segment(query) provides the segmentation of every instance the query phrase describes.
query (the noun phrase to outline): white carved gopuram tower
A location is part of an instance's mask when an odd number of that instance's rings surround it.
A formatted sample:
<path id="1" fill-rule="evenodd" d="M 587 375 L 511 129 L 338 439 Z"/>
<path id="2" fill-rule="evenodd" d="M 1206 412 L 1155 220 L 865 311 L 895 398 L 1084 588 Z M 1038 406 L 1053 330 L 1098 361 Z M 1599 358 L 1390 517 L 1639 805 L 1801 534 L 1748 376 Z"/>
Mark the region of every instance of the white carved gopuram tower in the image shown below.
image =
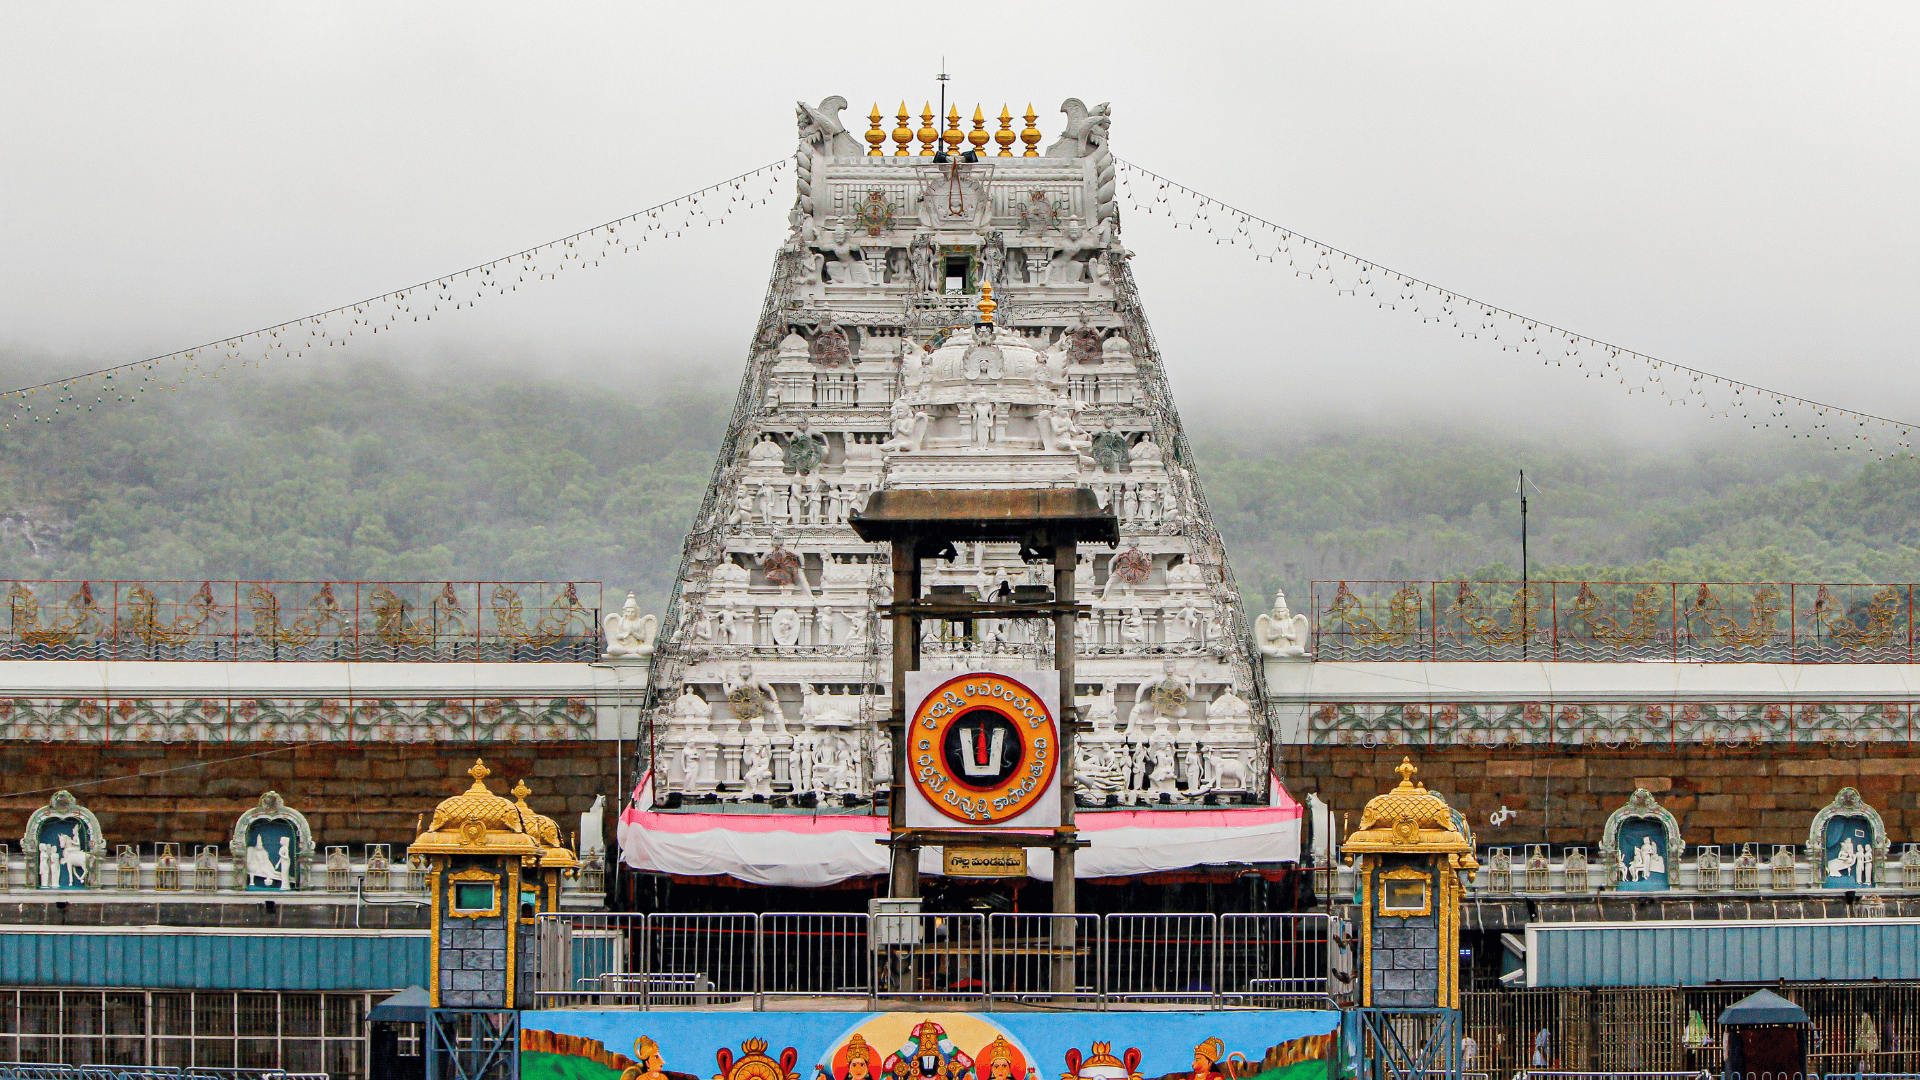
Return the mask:
<path id="1" fill-rule="evenodd" d="M 1023 131 L 1003 107 L 996 132 L 978 108 L 967 132 L 956 108 L 937 132 L 932 110 L 884 125 L 876 108 L 864 141 L 841 126 L 839 97 L 801 106 L 796 200 L 708 497 L 691 530 L 649 678 L 654 794 L 697 804 L 759 802 L 862 814 L 890 768 L 884 720 L 891 648 L 874 606 L 888 601 L 886 546 L 862 543 L 846 522 L 880 488 L 1091 487 L 1119 517 L 1119 549 L 1082 552 L 1079 599 L 1096 613 L 1079 624 L 1077 703 L 1092 729 L 1081 737 L 1075 774 L 1086 808 L 1262 804 L 1268 795 L 1268 742 L 1247 626 L 1122 246 L 1106 108 L 1066 101 L 1067 130 L 1043 149 L 1030 106 Z M 925 667 L 958 670 L 990 662 L 1050 666 L 1051 639 L 1040 623 L 977 621 L 928 635 Z M 1051 579 L 1010 544 L 963 545 L 951 561 L 927 564 L 930 589 L 1016 596 Z"/>

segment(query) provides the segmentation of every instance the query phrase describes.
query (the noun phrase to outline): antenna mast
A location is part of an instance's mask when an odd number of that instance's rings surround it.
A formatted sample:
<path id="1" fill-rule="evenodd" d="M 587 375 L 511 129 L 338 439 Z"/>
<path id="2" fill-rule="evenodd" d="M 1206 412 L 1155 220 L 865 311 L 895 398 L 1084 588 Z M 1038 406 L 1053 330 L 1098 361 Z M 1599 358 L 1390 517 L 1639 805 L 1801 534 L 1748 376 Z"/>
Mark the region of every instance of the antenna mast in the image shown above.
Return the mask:
<path id="1" fill-rule="evenodd" d="M 945 70 L 944 55 L 941 66 L 942 70 L 937 76 L 937 80 L 940 84 L 939 90 L 940 102 L 940 111 L 939 115 L 943 122 L 946 112 L 946 85 L 950 77 Z"/>

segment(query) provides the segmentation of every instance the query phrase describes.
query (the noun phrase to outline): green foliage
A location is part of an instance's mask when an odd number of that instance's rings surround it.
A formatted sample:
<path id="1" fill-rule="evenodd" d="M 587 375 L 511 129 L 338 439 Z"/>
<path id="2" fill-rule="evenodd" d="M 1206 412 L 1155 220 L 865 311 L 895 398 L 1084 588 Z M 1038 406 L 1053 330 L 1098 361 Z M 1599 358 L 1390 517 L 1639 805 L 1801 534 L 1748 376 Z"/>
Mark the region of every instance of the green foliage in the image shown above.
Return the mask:
<path id="1" fill-rule="evenodd" d="M 293 376 L 250 373 L 42 424 L 14 423 L 0 438 L 0 578 L 228 580 L 603 580 L 610 607 L 632 589 L 648 610 L 660 611 L 677 568 L 682 540 L 703 498 L 733 395 L 732 376 L 690 372 L 623 390 L 466 367 L 421 373 L 363 363 Z M 1786 442 L 1736 441 L 1653 447 L 1599 435 L 1494 436 L 1435 423 L 1354 425 L 1276 435 L 1263 428 L 1189 416 L 1205 487 L 1241 584 L 1262 607 L 1277 585 L 1302 594 L 1310 579 L 1510 579 L 1518 576 L 1517 468 L 1541 489 L 1530 497 L 1531 573 L 1540 580 L 1920 581 L 1920 461 L 1907 457 L 1860 466 Z"/>
<path id="2" fill-rule="evenodd" d="M 250 374 L 46 424 L 15 423 L 0 436 L 0 576 L 18 578 L 313 580 L 602 580 L 610 607 L 630 588 L 656 612 L 672 583 L 685 531 L 700 504 L 732 394 L 717 381 L 674 380 L 613 399 L 593 388 L 474 370 L 411 375 L 389 366 L 362 364 L 290 379 Z"/>
<path id="3" fill-rule="evenodd" d="M 1920 460 L 1904 456 L 1861 466 L 1840 455 L 1744 434 L 1716 442 L 1654 447 L 1599 435 L 1491 436 L 1429 424 L 1325 429 L 1283 436 L 1197 424 L 1196 448 L 1211 506 L 1243 588 L 1269 597 L 1274 587 L 1303 591 L 1311 580 L 1518 579 L 1519 571 L 1518 469 L 1529 473 L 1529 569 L 1536 580 L 1825 581 L 1920 581 Z"/>

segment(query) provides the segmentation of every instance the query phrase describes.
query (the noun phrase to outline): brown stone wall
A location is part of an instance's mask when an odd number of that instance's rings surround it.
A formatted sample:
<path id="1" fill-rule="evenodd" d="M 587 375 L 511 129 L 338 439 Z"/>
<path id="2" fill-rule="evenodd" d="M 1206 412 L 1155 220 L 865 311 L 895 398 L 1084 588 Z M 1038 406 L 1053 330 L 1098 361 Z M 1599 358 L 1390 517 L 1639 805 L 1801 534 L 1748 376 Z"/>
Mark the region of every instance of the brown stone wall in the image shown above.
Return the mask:
<path id="1" fill-rule="evenodd" d="M 491 771 L 488 787 L 504 796 L 520 778 L 532 789 L 528 805 L 558 822 L 563 837 L 578 829 L 578 815 L 590 808 L 596 794 L 607 795 L 606 826 L 611 832 L 620 798 L 615 785 L 621 751 L 631 756 L 633 743 L 559 742 L 536 744 L 347 746 L 330 744 L 299 747 L 197 743 L 174 745 L 0 744 L 0 772 L 7 792 L 35 792 L 0 798 L 0 840 L 17 849 L 27 816 L 57 789 L 66 788 L 99 817 L 110 858 L 116 844 L 138 842 L 147 853 L 155 841 L 178 841 L 188 853 L 199 843 L 226 846 L 235 819 L 267 790 L 275 790 L 309 819 L 316 845 L 347 844 L 390 843 L 397 858 L 415 836 L 415 818 L 472 784 L 466 772 L 480 756 Z"/>
<path id="2" fill-rule="evenodd" d="M 1805 844 L 1813 816 L 1843 787 L 1854 786 L 1883 817 L 1893 845 L 1920 841 L 1920 747 L 1883 745 L 1870 747 L 1778 746 L 1668 750 L 1302 747 L 1277 747 L 1281 776 L 1297 799 L 1313 791 L 1331 806 L 1343 832 L 1356 828 L 1366 801 L 1399 783 L 1393 768 L 1409 755 L 1420 770 L 1417 778 L 1466 812 L 1480 844 L 1517 846 L 1530 843 L 1585 846 L 1593 858 L 1608 815 L 1643 786 L 1677 817 L 1687 844 Z M 1500 828 L 1489 825 L 1487 816 L 1503 804 L 1520 815 Z M 1772 851 L 1765 845 L 1758 850 L 1763 859 Z"/>

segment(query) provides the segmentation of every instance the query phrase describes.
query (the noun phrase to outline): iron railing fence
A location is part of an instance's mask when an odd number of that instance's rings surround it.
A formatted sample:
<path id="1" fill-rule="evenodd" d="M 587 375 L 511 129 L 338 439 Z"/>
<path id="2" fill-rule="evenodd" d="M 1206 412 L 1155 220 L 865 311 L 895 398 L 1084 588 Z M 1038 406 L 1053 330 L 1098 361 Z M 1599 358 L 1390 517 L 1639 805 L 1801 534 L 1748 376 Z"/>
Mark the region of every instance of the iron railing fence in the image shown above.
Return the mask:
<path id="1" fill-rule="evenodd" d="M 1715 662 L 1831 663 L 1913 662 L 1916 644 L 1914 605 L 1920 584 L 1661 582 L 1314 581 L 1311 586 L 1313 654 L 1322 660 L 1564 661 L 1691 660 Z"/>
<path id="2" fill-rule="evenodd" d="M 0 1079 L 8 1068 L 150 1070 L 165 1074 L 236 1080 L 266 1075 L 330 1075 L 336 1080 L 354 1080 L 367 1076 L 367 1012 L 381 994 L 300 992 L 0 987 Z"/>
<path id="3" fill-rule="evenodd" d="M 1059 1005 L 1098 1005 L 1105 982 L 1102 918 L 1095 914 L 1054 915 L 1050 914 L 997 913 L 989 916 L 989 940 L 987 965 L 988 995 L 995 1001 L 1042 1002 Z M 1071 965 L 1071 991 L 1055 990 L 1055 972 Z"/>
<path id="4" fill-rule="evenodd" d="M 57 581 L 5 581 L 9 611 L 0 632 L 0 659 L 51 660 L 292 661 L 591 661 L 599 656 L 602 588 L 599 582 Z"/>
<path id="5" fill-rule="evenodd" d="M 1547 988 L 1475 991 L 1463 993 L 1466 1044 L 1463 1067 L 1501 1076 L 1572 1077 L 1578 1074 L 1691 1076 L 1705 1070 L 1718 1077 L 1725 1069 L 1723 1032 L 1716 1019 L 1726 1008 L 1759 988 L 1752 986 Z M 1800 984 L 1768 984 L 1768 988 L 1805 1008 L 1810 1020 L 1807 1073 L 1833 1077 L 1861 1074 L 1920 1074 L 1920 983 Z"/>
<path id="6" fill-rule="evenodd" d="M 1328 922 L 1324 913 L 1250 915 L 1182 914 L 888 914 L 725 913 L 583 914 L 555 913 L 538 916 L 536 991 L 544 1006 L 591 1005 L 648 1008 L 777 1007 L 781 999 L 842 997 L 878 1002 L 1036 1002 L 1092 1008 L 1177 1005 L 1193 1008 L 1327 1008 Z"/>

